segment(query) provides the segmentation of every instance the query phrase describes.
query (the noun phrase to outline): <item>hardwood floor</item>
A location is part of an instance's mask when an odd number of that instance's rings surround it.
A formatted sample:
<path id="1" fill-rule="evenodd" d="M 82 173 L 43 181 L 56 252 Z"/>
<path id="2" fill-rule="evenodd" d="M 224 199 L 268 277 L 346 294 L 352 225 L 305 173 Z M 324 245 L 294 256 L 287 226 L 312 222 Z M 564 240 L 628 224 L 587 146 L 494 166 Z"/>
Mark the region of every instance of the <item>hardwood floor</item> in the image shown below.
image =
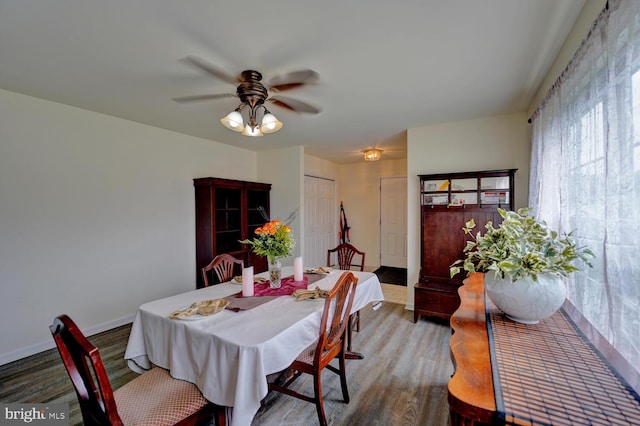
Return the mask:
<path id="1" fill-rule="evenodd" d="M 367 308 L 361 312 L 361 333 L 354 333 L 354 348 L 366 355 L 364 360 L 351 360 L 347 362 L 348 385 L 351 402 L 344 405 L 338 376 L 328 371 L 323 372 L 323 390 L 325 410 L 330 425 L 401 425 L 440 426 L 449 424 L 447 396 L 447 383 L 453 371 L 448 345 L 450 332 L 448 325 L 421 320 L 417 324 L 412 323 L 413 313 L 405 310 L 403 305 L 385 302 L 378 311 Z M 272 426 L 280 425 L 301 426 L 313 425 L 318 423 L 314 405 L 282 394 L 272 393 L 265 400 L 265 407 L 254 419 L 253 425 Z M 302 376 L 294 389 L 313 393 L 312 380 Z"/>
<path id="2" fill-rule="evenodd" d="M 406 305 L 407 301 L 407 287 L 403 286 L 395 285 L 391 284 L 381 283 L 381 287 L 384 295 L 385 301 L 395 303 Z"/>
<path id="3" fill-rule="evenodd" d="M 7 364 L 0 366 L 0 402 L 40 403 L 53 402 L 57 403 L 68 402 L 69 406 L 70 425 L 82 425 L 82 418 L 74 389 L 56 348 Z M 110 380 L 113 389 L 117 389 L 138 375 L 129 369 L 124 358 L 124 354 L 130 331 L 131 325 L 129 324 L 89 337 L 90 341 L 98 347 Z"/>
<path id="4" fill-rule="evenodd" d="M 362 312 L 361 331 L 354 334 L 354 348 L 366 355 L 364 360 L 351 360 L 347 362 L 348 383 L 351 403 L 343 404 L 338 376 L 326 370 L 323 374 L 323 391 L 327 418 L 331 425 L 424 425 L 443 426 L 448 424 L 447 383 L 453 371 L 448 346 L 450 330 L 447 324 L 431 322 L 423 318 L 414 325 L 412 312 L 404 310 L 404 305 L 386 302 L 376 311 L 366 307 Z M 82 424 L 75 394 L 57 351 L 53 349 L 0 367 L 0 402 L 70 402 L 71 425 Z M 282 394 L 272 393 L 266 397 L 264 406 L 256 416 L 252 424 L 268 426 L 295 425 L 303 426 L 318 424 L 314 405 Z M 126 367 L 123 357 L 130 329 L 127 325 L 89 338 L 99 348 L 114 389 L 137 376 Z M 312 382 L 306 377 L 301 377 L 295 386 L 305 392 L 313 392 Z"/>

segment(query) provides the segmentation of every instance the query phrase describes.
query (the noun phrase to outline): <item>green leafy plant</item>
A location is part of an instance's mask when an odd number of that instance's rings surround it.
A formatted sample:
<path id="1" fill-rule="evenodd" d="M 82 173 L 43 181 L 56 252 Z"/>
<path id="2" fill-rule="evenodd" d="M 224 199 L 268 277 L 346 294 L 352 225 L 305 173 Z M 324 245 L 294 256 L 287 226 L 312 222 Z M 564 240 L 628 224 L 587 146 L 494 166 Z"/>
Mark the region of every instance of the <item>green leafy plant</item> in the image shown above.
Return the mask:
<path id="1" fill-rule="evenodd" d="M 279 220 L 273 220 L 260 227 L 255 230 L 256 237 L 252 239 L 248 239 L 240 241 L 241 243 L 251 245 L 255 253 L 261 256 L 267 256 L 271 263 L 276 259 L 286 257 L 292 254 L 295 245 L 295 241 L 290 227 Z"/>
<path id="2" fill-rule="evenodd" d="M 522 208 L 515 212 L 497 208 L 504 221 L 495 229 L 492 222 L 486 223 L 486 231 L 484 235 L 472 233 L 475 223 L 473 219 L 467 222 L 463 229 L 464 233 L 471 236 L 464 249 L 465 258 L 456 261 L 450 267 L 451 278 L 464 270 L 469 273 L 495 271 L 501 278 L 510 277 L 513 283 L 518 279 L 530 277 L 536 282 L 538 274 L 548 273 L 566 277 L 571 273 L 579 269 L 572 263 L 579 258 L 591 267 L 589 259 L 595 256 L 588 248 L 577 247 L 571 233 L 559 237 L 557 232 L 548 230 L 546 223 L 529 215 L 531 208 Z"/>

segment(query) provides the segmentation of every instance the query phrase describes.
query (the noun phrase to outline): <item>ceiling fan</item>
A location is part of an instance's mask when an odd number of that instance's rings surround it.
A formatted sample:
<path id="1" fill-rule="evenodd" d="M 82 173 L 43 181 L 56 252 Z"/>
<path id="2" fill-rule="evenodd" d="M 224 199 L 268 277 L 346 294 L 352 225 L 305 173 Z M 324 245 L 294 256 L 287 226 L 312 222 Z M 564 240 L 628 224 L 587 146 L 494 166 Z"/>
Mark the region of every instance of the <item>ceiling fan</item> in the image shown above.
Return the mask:
<path id="1" fill-rule="evenodd" d="M 276 106 L 302 113 L 316 114 L 321 111 L 314 106 L 302 101 L 279 95 L 280 92 L 296 88 L 318 80 L 318 75 L 314 70 L 306 69 L 292 72 L 271 78 L 266 84 L 262 84 L 262 74 L 254 70 L 245 70 L 240 75 L 235 77 L 198 58 L 190 56 L 181 60 L 208 74 L 231 84 L 238 84 L 235 95 L 231 93 L 209 94 L 172 98 L 177 102 L 188 102 L 201 101 L 231 97 L 238 97 L 241 102 L 240 106 L 219 121 L 226 127 L 248 136 L 261 136 L 267 133 L 273 133 L 281 129 L 283 125 L 265 106 L 265 102 L 270 102 Z M 242 111 L 247 109 L 248 121 L 245 127 Z M 259 118 L 259 110 L 263 111 Z"/>

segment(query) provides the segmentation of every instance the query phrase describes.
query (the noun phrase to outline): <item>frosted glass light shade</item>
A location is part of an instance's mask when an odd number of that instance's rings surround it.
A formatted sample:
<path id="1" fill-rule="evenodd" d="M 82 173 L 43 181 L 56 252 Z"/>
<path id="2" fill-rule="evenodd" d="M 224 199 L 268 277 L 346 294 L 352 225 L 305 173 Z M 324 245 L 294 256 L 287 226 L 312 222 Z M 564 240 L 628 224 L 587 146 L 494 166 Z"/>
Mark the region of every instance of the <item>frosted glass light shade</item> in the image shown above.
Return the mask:
<path id="1" fill-rule="evenodd" d="M 364 151 L 364 157 L 365 161 L 376 161 L 380 159 L 381 158 L 381 154 L 383 151 L 379 149 L 369 149 Z"/>
<path id="2" fill-rule="evenodd" d="M 259 127 L 257 127 L 253 129 L 247 124 L 245 127 L 244 132 L 243 130 L 242 135 L 256 137 L 263 136 L 263 134 Z"/>
<path id="3" fill-rule="evenodd" d="M 261 131 L 266 134 L 277 132 L 279 130 L 283 127 L 283 123 L 277 119 L 274 115 L 268 112 L 264 115 L 260 129 Z"/>
<path id="4" fill-rule="evenodd" d="M 243 120 L 242 116 L 239 111 L 235 110 L 225 116 L 219 121 L 227 128 L 234 131 L 239 132 L 243 132 Z"/>

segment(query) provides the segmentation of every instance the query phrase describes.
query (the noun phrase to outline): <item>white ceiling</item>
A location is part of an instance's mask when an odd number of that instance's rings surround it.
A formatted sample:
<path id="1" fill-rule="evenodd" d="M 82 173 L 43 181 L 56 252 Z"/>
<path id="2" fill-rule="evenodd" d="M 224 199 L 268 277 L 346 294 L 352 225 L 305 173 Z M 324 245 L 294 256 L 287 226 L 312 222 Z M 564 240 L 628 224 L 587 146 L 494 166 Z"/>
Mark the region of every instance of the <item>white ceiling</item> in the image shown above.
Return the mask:
<path id="1" fill-rule="evenodd" d="M 406 158 L 406 129 L 435 123 L 474 118 L 526 110 L 586 0 L 330 0 L 324 1 L 112 0 L 0 0 L 0 88 L 42 98 L 252 150 L 304 145 L 307 153 L 338 162 L 362 161 L 361 150 L 374 146 L 384 149 L 383 158 Z M 197 56 L 235 76 L 245 69 L 256 69 L 268 78 L 307 67 L 319 72 L 319 82 L 282 93 L 323 109 L 319 115 L 301 114 L 275 107 L 269 108 L 286 126 L 279 132 L 259 138 L 244 137 L 223 127 L 218 120 L 239 105 L 236 97 L 185 104 L 174 102 L 173 97 L 213 93 L 235 93 L 235 86 L 209 76 L 179 61 L 186 56 Z"/>

